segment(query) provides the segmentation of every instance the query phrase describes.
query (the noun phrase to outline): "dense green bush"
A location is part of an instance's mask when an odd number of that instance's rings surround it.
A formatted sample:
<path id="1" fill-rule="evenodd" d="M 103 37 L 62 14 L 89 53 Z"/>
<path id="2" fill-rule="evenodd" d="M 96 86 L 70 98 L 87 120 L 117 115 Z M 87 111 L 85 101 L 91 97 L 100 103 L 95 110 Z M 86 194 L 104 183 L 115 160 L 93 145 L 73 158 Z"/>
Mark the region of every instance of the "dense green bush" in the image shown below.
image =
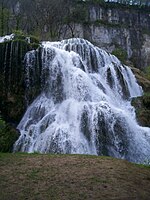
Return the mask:
<path id="1" fill-rule="evenodd" d="M 13 147 L 14 142 L 18 139 L 19 135 L 19 134 L 12 126 L 7 123 L 0 117 L 0 152 L 11 152 Z"/>

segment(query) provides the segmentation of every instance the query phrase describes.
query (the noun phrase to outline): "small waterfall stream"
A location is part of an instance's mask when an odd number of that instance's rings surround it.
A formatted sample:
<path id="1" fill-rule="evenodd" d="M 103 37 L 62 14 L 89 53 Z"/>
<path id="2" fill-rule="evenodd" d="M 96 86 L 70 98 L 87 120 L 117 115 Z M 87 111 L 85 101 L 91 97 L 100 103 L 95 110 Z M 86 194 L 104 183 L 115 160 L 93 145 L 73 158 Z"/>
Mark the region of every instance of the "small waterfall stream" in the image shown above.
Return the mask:
<path id="1" fill-rule="evenodd" d="M 31 51 L 26 54 L 25 60 L 26 83 L 28 91 L 34 85 L 38 84 L 41 88 L 41 93 L 28 108 L 18 127 L 21 133 L 20 137 L 14 145 L 14 151 L 50 153 L 85 154 L 106 155 L 129 160 L 130 161 L 140 163 L 150 158 L 150 129 L 145 127 L 140 127 L 136 121 L 134 109 L 130 102 L 131 98 L 142 95 L 142 89 L 137 83 L 135 77 L 128 66 L 122 65 L 120 61 L 114 56 L 107 53 L 83 39 L 74 38 L 57 42 L 43 42 L 41 47 L 36 50 Z"/>

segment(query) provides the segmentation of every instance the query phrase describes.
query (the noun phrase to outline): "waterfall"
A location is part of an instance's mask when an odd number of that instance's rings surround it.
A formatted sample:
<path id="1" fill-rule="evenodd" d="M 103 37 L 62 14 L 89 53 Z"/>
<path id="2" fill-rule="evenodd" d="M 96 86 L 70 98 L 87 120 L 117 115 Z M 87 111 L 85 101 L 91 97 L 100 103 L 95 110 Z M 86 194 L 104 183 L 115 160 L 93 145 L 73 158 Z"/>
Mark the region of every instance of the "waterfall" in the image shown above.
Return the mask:
<path id="1" fill-rule="evenodd" d="M 40 83 L 41 91 L 38 96 L 28 108 L 26 112 L 18 126 L 21 133 L 19 138 L 14 145 L 14 151 L 30 152 L 80 154 L 106 155 L 128 160 L 134 162 L 141 163 L 150 158 L 150 129 L 145 127 L 141 127 L 137 124 L 134 109 L 131 105 L 131 98 L 142 95 L 142 89 L 137 83 L 135 77 L 128 66 L 122 65 L 120 61 L 114 56 L 93 45 L 89 42 L 83 39 L 74 38 L 57 42 L 43 42 L 41 47 L 36 50 L 28 52 L 25 57 L 26 84 L 28 91 L 32 86 Z"/>
<path id="2" fill-rule="evenodd" d="M 1 43 L 12 40 L 13 39 L 15 35 L 13 34 L 9 35 L 8 35 L 0 37 L 0 43 Z"/>

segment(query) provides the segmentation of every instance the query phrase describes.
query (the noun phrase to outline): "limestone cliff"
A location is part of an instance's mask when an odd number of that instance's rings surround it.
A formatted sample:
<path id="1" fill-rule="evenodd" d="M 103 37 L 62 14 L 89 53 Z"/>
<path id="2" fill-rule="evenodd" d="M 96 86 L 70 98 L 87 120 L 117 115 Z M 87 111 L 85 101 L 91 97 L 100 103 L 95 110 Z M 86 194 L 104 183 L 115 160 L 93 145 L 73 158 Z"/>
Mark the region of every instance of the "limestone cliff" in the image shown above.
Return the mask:
<path id="1" fill-rule="evenodd" d="M 142 69 L 150 65 L 150 11 L 146 10 L 145 11 L 141 9 L 123 6 L 104 5 L 97 5 L 91 4 L 89 5 L 85 5 L 87 14 L 84 21 L 79 23 L 71 23 L 72 29 L 68 28 L 65 25 L 62 33 L 61 38 L 68 38 L 73 36 L 76 37 L 82 37 L 88 40 L 107 51 L 115 54 L 116 49 L 126 52 L 126 60 L 131 60 L 135 67 Z"/>

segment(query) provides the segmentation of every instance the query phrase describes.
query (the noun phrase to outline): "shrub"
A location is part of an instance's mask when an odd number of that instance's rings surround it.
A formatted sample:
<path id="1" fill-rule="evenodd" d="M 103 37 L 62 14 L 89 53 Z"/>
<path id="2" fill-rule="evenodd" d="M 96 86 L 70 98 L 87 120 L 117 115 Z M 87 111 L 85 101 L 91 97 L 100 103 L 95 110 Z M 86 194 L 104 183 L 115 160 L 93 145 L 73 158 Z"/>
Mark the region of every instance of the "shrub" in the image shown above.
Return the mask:
<path id="1" fill-rule="evenodd" d="M 120 47 L 116 48 L 112 53 L 113 54 L 119 59 L 120 59 L 120 61 L 124 63 L 125 61 L 126 63 L 127 57 L 127 52 Z"/>
<path id="2" fill-rule="evenodd" d="M 19 137 L 19 133 L 10 125 L 7 123 L 0 117 L 0 152 L 10 152 L 12 151 L 13 145 L 18 138 Z"/>
<path id="3" fill-rule="evenodd" d="M 146 78 L 150 80 L 150 66 L 149 66 L 147 67 L 146 67 L 144 72 L 146 77 Z"/>

